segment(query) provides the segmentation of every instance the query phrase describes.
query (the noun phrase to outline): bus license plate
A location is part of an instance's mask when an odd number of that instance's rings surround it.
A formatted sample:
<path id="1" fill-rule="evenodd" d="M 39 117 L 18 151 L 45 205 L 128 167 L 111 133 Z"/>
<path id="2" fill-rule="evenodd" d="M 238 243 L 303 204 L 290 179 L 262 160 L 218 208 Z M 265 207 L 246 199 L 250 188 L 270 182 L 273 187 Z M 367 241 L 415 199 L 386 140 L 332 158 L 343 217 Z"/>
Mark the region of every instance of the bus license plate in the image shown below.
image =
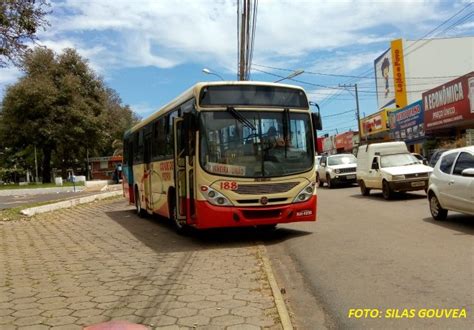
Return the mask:
<path id="1" fill-rule="evenodd" d="M 425 186 L 425 182 L 423 181 L 420 181 L 416 182 L 412 182 L 411 185 L 413 187 L 420 187 Z"/>

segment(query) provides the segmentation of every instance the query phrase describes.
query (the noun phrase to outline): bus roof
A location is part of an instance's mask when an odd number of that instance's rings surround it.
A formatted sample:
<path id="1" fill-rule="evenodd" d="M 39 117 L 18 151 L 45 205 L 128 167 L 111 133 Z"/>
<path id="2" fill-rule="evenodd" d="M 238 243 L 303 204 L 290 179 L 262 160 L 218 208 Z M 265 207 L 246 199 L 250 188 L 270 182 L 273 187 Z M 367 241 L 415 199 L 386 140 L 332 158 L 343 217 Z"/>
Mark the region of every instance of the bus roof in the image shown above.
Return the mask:
<path id="1" fill-rule="evenodd" d="M 191 87 L 174 99 L 149 116 L 145 118 L 126 132 L 125 135 L 128 135 L 133 132 L 143 127 L 152 122 L 157 118 L 166 113 L 174 109 L 179 105 L 187 101 L 193 97 L 199 97 L 200 92 L 203 87 L 212 86 L 237 85 L 246 85 L 267 86 L 271 86 L 284 87 L 289 88 L 298 89 L 304 92 L 304 89 L 301 87 L 293 85 L 276 83 L 269 82 L 253 81 L 216 81 L 214 82 L 201 82 L 197 83 Z"/>

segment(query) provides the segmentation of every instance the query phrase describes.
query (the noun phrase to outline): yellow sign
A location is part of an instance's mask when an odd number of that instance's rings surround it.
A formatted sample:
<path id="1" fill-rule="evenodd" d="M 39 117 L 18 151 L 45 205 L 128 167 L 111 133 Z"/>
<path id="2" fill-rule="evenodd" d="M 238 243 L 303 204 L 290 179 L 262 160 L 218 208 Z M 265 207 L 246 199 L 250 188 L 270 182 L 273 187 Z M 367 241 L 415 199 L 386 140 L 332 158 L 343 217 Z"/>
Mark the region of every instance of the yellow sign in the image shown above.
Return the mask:
<path id="1" fill-rule="evenodd" d="M 391 42 L 391 50 L 393 71 L 393 75 L 395 94 L 395 102 L 398 108 L 404 108 L 407 104 L 407 94 L 405 76 L 404 60 L 403 51 L 403 46 L 402 39 L 398 39 Z"/>
<path id="2" fill-rule="evenodd" d="M 384 109 L 371 115 L 361 119 L 361 136 L 371 135 L 386 131 L 390 128 L 387 121 L 387 115 L 388 109 Z"/>

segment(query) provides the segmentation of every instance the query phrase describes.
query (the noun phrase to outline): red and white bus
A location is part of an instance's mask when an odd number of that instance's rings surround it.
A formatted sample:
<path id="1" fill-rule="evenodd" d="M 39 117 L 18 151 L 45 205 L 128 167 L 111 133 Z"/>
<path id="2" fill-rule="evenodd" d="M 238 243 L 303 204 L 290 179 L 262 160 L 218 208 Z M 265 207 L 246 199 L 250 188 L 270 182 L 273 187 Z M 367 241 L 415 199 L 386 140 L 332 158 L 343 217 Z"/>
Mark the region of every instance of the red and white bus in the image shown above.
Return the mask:
<path id="1" fill-rule="evenodd" d="M 250 226 L 273 227 L 277 224 L 302 221 L 315 221 L 317 205 L 315 165 L 314 129 L 321 129 L 320 113 L 311 113 L 307 96 L 302 88 L 283 84 L 242 81 L 238 82 L 214 82 L 197 84 L 125 133 L 123 174 L 124 192 L 130 203 L 134 203 L 139 215 L 156 214 L 173 219 L 178 232 L 187 227 L 204 228 Z"/>

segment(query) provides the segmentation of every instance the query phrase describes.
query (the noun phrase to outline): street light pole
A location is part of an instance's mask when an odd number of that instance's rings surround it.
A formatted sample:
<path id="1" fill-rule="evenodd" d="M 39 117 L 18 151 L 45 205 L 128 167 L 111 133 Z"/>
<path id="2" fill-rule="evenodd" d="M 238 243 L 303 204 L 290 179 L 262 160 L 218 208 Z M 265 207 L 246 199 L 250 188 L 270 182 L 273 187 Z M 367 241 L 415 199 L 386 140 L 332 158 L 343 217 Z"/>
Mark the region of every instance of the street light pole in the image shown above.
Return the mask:
<path id="1" fill-rule="evenodd" d="M 297 76 L 302 74 L 303 72 L 304 74 L 304 70 L 301 69 L 293 71 L 289 76 L 288 74 L 288 76 L 275 81 L 274 81 L 275 83 L 278 82 L 288 79 L 291 79 Z"/>
<path id="2" fill-rule="evenodd" d="M 203 73 L 211 75 L 214 75 L 218 77 L 223 81 L 224 81 L 223 77 L 220 75 L 206 68 L 203 68 L 202 71 Z"/>

